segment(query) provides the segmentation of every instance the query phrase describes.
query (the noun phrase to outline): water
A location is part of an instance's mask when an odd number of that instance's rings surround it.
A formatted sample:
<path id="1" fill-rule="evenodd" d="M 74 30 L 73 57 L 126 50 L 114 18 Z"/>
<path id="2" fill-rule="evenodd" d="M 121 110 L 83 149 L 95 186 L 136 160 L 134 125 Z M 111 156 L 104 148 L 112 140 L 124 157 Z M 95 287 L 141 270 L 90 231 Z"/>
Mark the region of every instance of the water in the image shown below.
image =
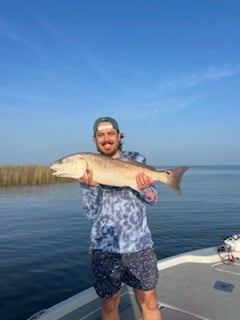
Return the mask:
<path id="1" fill-rule="evenodd" d="M 34 313 L 50 306 L 92 285 L 88 261 L 88 252 L 90 224 L 82 213 L 80 192 L 78 183 L 46 186 L 0 189 L 0 284 L 0 320 L 25 320 Z M 185 175 L 182 182 L 182 196 L 178 196 L 164 185 L 158 184 L 159 200 L 154 206 L 148 206 L 148 215 L 158 259 L 190 250 L 222 244 L 222 236 L 240 232 L 240 166 L 207 166 L 203 167 L 192 167 Z"/>

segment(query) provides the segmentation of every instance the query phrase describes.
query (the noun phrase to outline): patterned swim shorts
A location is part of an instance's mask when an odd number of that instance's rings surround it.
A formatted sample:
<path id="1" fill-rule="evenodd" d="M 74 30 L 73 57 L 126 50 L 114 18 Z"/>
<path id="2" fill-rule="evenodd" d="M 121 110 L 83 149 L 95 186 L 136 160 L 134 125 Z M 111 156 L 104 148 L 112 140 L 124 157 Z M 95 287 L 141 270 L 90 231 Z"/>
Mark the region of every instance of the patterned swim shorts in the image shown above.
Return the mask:
<path id="1" fill-rule="evenodd" d="M 92 250 L 90 253 L 90 259 L 92 267 L 94 287 L 100 298 L 109 298 L 118 291 L 120 290 L 122 283 L 125 283 L 134 289 L 151 290 L 155 288 L 157 284 L 159 275 L 157 267 L 157 259 L 153 248 L 148 248 L 146 249 L 135 253 L 125 254 L 121 254 L 106 252 L 99 250 Z"/>

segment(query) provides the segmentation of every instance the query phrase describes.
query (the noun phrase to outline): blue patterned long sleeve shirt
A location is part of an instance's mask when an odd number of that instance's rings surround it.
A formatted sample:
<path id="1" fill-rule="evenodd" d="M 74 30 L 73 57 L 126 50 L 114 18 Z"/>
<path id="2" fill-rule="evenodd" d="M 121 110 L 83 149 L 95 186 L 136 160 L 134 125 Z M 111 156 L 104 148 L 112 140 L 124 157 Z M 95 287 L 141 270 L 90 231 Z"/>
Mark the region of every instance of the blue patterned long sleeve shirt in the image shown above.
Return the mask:
<path id="1" fill-rule="evenodd" d="M 157 200 L 157 192 L 154 186 L 150 186 L 141 192 L 138 192 L 128 187 L 111 187 L 102 185 L 95 187 L 88 186 L 82 183 L 81 185 L 83 200 L 83 208 L 86 215 L 92 223 L 90 249 L 100 250 L 118 253 L 130 253 L 139 251 L 153 246 L 152 236 L 147 222 L 146 207 L 146 203 L 151 204 Z M 146 159 L 137 152 L 129 152 L 123 151 L 120 158 L 126 158 L 146 164 Z"/>

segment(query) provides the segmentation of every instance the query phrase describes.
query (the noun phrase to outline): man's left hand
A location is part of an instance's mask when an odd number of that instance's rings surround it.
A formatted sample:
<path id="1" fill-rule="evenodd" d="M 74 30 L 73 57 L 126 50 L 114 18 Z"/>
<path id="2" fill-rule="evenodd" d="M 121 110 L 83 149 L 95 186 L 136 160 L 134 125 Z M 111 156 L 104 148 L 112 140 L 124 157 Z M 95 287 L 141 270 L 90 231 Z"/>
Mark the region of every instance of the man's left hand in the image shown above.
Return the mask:
<path id="1" fill-rule="evenodd" d="M 139 173 L 136 177 L 137 184 L 139 189 L 142 190 L 154 184 L 154 180 L 149 176 L 147 176 L 144 172 L 140 172 L 142 173 Z"/>

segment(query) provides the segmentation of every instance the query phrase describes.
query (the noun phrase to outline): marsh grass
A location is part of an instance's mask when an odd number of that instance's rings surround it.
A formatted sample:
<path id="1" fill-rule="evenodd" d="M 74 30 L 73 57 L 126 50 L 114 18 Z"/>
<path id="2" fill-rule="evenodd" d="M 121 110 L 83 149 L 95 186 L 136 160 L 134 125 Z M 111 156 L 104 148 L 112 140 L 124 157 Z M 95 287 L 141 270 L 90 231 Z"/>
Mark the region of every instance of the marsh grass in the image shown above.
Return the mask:
<path id="1" fill-rule="evenodd" d="M 23 185 L 35 185 L 50 184 L 58 182 L 70 182 L 74 180 L 54 177 L 50 168 L 46 166 L 30 165 L 18 165 L 14 166 L 10 165 L 0 166 L 0 187 L 18 186 Z"/>

